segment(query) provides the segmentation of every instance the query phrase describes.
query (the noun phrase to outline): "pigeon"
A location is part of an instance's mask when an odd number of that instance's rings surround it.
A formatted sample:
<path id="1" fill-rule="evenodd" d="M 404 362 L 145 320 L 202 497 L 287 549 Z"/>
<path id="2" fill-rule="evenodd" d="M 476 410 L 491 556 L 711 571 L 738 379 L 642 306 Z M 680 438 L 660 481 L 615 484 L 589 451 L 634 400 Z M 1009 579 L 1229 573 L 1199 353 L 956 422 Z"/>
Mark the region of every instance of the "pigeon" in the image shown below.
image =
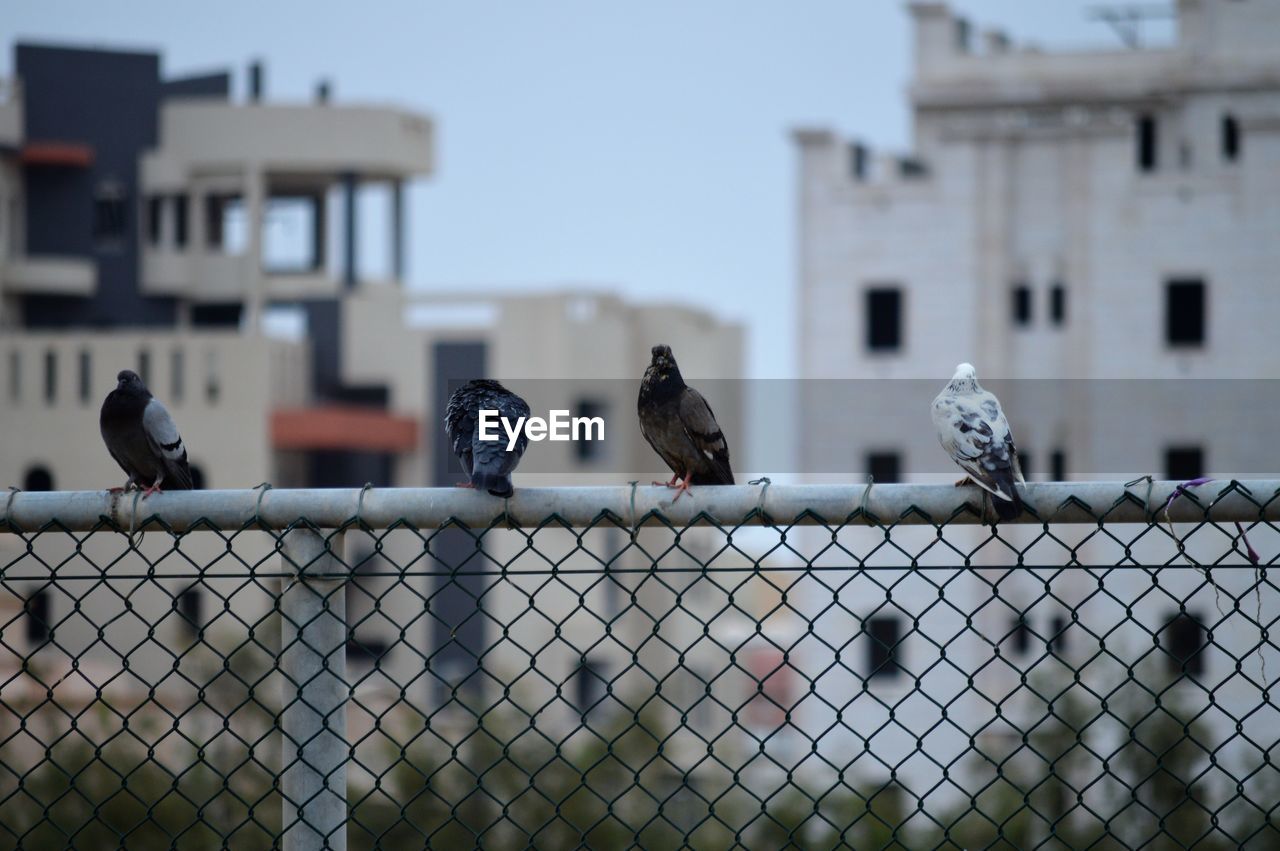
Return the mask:
<path id="1" fill-rule="evenodd" d="M 656 345 L 651 350 L 652 360 L 643 377 L 638 400 L 638 411 L 642 435 L 674 473 L 670 482 L 653 484 L 679 488 L 673 503 L 693 485 L 732 485 L 734 481 L 727 442 L 708 403 L 698 391 L 685 384 L 669 345 Z"/>
<path id="2" fill-rule="evenodd" d="M 958 364 L 955 375 L 932 403 L 932 415 L 941 445 L 958 465 L 968 474 L 957 486 L 974 483 L 993 495 L 992 502 L 998 516 L 1005 520 L 1013 519 L 1022 512 L 1022 505 L 1015 483 L 1025 484 L 1010 427 L 996 397 L 978 384 L 975 369 L 970 363 Z"/>
<path id="3" fill-rule="evenodd" d="M 465 384 L 451 395 L 446 409 L 445 430 L 453 449 L 470 481 L 462 486 L 486 490 L 495 496 L 510 497 L 513 492 L 511 474 L 519 463 L 528 443 L 528 436 L 522 426 L 515 444 L 508 452 L 508 436 L 500 421 L 495 423 L 493 430 L 500 438 L 492 441 L 480 439 L 480 410 L 494 410 L 514 428 L 521 418 L 527 419 L 531 412 L 527 402 L 494 380 L 478 379 Z"/>
<path id="4" fill-rule="evenodd" d="M 100 431 L 110 454 L 128 475 L 125 487 L 110 489 L 117 492 L 145 485 L 143 497 L 162 491 L 161 485 L 170 490 L 191 490 L 193 485 L 185 447 L 173 419 L 163 404 L 155 399 L 137 374 L 130 370 L 122 370 L 117 377 L 117 388 L 107 395 L 100 412 Z"/>

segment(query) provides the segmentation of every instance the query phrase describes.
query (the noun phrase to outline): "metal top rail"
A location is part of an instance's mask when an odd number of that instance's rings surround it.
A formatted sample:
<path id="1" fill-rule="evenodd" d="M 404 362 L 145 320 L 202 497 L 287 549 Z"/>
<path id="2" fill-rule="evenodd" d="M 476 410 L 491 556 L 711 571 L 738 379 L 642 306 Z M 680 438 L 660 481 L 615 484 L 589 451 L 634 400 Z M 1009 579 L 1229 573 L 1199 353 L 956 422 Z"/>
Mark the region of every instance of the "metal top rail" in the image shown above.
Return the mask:
<path id="1" fill-rule="evenodd" d="M 162 493 L 141 500 L 137 493 L 111 494 L 105 491 L 53 492 L 10 492 L 0 513 L 0 533 L 37 531 L 50 525 L 71 531 L 87 531 L 111 525 L 139 531 L 151 528 L 183 532 L 205 525 L 220 529 L 252 527 L 284 530 L 302 520 L 318 528 L 337 528 L 355 524 L 379 530 L 406 523 L 417 528 L 438 528 L 453 522 L 477 529 L 498 525 L 530 529 L 554 523 L 575 527 L 590 526 L 608 518 L 623 526 L 716 524 L 725 525 L 923 525 L 991 523 L 994 513 L 978 488 L 936 484 L 773 485 L 763 479 L 758 484 L 695 487 L 690 494 L 673 503 L 671 490 L 658 486 L 519 488 L 509 500 L 462 488 L 257 489 Z M 1029 484 L 1019 489 L 1028 510 L 1011 523 L 1054 523 L 1245 522 L 1280 522 L 1280 480 L 1212 481 L 1197 485 L 1144 478 L 1129 482 L 1062 482 Z"/>

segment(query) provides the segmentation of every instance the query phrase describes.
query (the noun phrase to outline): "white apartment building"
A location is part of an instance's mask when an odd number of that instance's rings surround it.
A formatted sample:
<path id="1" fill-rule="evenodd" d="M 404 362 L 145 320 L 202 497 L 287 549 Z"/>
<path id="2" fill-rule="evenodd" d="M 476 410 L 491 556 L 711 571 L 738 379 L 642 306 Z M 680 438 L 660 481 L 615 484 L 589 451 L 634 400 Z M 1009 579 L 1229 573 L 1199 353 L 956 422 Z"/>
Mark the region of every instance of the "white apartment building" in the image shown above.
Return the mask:
<path id="1" fill-rule="evenodd" d="M 1274 343 L 1280 320 L 1280 57 L 1280 3 L 1275 0 L 1177 0 L 1176 41 L 1164 47 L 1059 52 L 1017 46 L 999 30 L 977 31 L 941 2 L 909 3 L 914 29 L 914 67 L 909 89 L 914 143 L 909 153 L 881 153 L 823 126 L 798 129 L 798 339 L 805 398 L 800 429 L 807 437 L 801 470 L 885 481 L 951 481 L 960 475 L 937 445 L 927 407 L 960 361 L 976 363 L 982 383 L 1002 398 L 1031 480 L 1276 476 L 1274 429 L 1280 410 L 1280 351 Z M 1134 604 L 1134 619 L 1158 635 L 1159 648 L 1204 646 L 1202 678 L 1221 685 L 1216 699 L 1238 712 L 1260 700 L 1257 688 L 1231 677 L 1233 661 L 1206 644 L 1202 626 L 1221 620 L 1202 573 L 1176 569 L 1181 560 L 1165 541 L 1150 535 L 1128 554 L 1131 563 L 1172 564 L 1153 595 L 1149 573 L 1117 571 L 1100 598 L 1097 578 L 1076 567 L 1053 577 L 1054 598 L 1045 596 L 1045 577 L 982 571 L 947 586 L 947 599 L 980 615 L 971 631 L 921 574 L 874 574 L 895 593 L 870 624 L 848 619 L 847 629 L 904 639 L 899 662 L 912 674 L 931 669 L 920 689 L 942 703 L 967 688 L 940 658 L 940 643 L 970 671 L 986 665 L 978 688 L 993 702 L 1018 689 L 1017 669 L 1045 652 L 1044 636 L 1063 635 L 1058 651 L 1084 661 L 1098 651 L 1098 639 L 1078 632 L 1072 617 L 1101 636 Z M 902 758 L 899 775 L 917 792 L 941 780 L 941 768 L 921 756 L 963 750 L 964 735 L 946 723 L 921 742 L 914 737 L 941 720 L 939 706 L 915 693 L 888 723 L 887 705 L 912 693 L 910 676 L 892 674 L 843 683 L 868 709 L 853 728 L 877 730 L 872 745 L 884 763 L 859 762 L 881 778 Z M 1012 556 L 1004 546 L 977 548 L 988 532 L 947 532 L 960 551 L 926 551 L 932 529 L 917 536 L 897 530 L 893 539 L 927 566 L 1008 564 Z M 1036 566 L 1064 565 L 1071 553 L 1025 527 L 1000 530 Z M 1199 558 L 1246 565 L 1239 542 L 1218 533 L 1192 542 Z M 949 715 L 964 730 L 986 729 L 994 706 L 967 693 Z M 867 575 L 846 587 L 843 596 L 861 618 L 887 599 Z M 1106 643 L 1124 659 L 1152 650 L 1152 634 L 1134 624 Z M 1095 538 L 1074 553 L 1081 564 L 1113 565 L 1127 556 L 1121 547 Z M 1213 642 L 1244 652 L 1258 636 L 1232 617 Z M 1252 584 L 1250 570 L 1217 572 L 1214 578 L 1237 594 Z M 833 751 L 857 753 L 861 744 L 844 729 L 829 737 Z M 852 533 L 847 542 L 855 552 L 868 552 L 881 535 Z M 864 634 L 855 670 L 883 655 Z M 835 715 L 815 708 L 804 727 L 822 731 Z M 814 648 L 806 665 L 821 672 L 833 656 Z M 1230 737 L 1233 721 L 1208 712 L 1218 734 Z M 1265 618 L 1280 602 L 1264 591 L 1258 601 Z M 988 603 L 995 581 L 1008 605 Z M 1063 529 L 1071 546 L 1090 531 Z M 994 658 L 991 643 L 1004 644 L 1004 662 Z M 815 611 L 830 594 L 814 589 Z M 1088 675 L 1115 679 L 1095 664 Z M 1037 636 L 1028 647 L 1023 618 Z M 1256 651 L 1245 665 L 1257 677 Z M 1186 689 L 1195 707 L 1205 694 Z M 1176 616 L 1184 599 L 1191 621 Z"/>

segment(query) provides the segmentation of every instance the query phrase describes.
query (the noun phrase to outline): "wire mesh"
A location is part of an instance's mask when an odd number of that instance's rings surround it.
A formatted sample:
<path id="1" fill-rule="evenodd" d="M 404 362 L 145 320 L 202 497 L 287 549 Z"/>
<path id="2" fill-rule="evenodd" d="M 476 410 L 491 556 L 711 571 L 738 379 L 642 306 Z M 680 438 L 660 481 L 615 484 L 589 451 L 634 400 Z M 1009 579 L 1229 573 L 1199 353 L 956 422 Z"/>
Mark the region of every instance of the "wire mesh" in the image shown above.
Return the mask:
<path id="1" fill-rule="evenodd" d="M 604 509 L 586 523 L 550 513 L 531 524 L 503 514 L 487 524 L 372 522 L 360 511 L 320 529 L 301 513 L 286 523 L 197 521 L 167 527 L 162 515 L 131 529 L 104 515 L 94 523 L 4 521 L 0 561 L 0 846 L 19 848 L 537 847 L 1180 848 L 1277 847 L 1279 713 L 1270 690 L 1280 662 L 1271 634 L 1280 600 L 1268 571 L 1280 553 L 1276 488 L 1230 482 L 1184 490 L 1174 523 L 1157 499 L 1135 523 L 1131 506 L 1071 504 L 1077 523 L 1036 519 L 990 527 L 917 510 L 886 519 L 857 504 L 842 514 L 778 526 L 753 509 L 731 524 L 699 511 L 677 523 L 655 509 L 638 517 Z M 1230 497 L 1233 519 L 1214 513 Z"/>

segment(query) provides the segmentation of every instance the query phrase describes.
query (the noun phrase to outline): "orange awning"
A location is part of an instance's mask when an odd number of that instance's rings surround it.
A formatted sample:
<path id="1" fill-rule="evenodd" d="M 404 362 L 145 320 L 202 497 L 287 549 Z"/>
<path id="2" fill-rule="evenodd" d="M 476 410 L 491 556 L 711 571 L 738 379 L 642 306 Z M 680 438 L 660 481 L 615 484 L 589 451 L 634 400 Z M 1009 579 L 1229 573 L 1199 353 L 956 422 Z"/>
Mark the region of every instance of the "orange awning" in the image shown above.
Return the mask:
<path id="1" fill-rule="evenodd" d="M 271 416 L 271 434 L 273 447 L 278 450 L 338 450 L 400 453 L 414 450 L 418 442 L 419 424 L 414 417 L 396 415 L 374 409 L 334 405 L 299 409 L 286 409 L 274 411 Z"/>
<path id="2" fill-rule="evenodd" d="M 21 148 L 20 159 L 24 165 L 69 167 L 84 168 L 92 165 L 94 158 L 94 150 L 89 144 L 48 141 L 34 141 L 25 143 Z"/>

